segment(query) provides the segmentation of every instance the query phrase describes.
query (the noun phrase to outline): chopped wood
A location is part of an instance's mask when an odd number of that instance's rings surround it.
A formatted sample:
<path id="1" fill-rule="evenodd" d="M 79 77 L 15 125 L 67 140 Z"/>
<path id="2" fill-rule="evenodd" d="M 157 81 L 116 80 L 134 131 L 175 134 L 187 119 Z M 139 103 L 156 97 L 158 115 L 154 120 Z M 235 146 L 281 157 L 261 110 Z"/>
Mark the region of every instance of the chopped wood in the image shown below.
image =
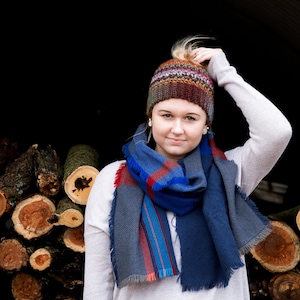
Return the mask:
<path id="1" fill-rule="evenodd" d="M 300 274 L 294 271 L 290 271 L 288 272 L 276 274 L 273 278 L 271 278 L 269 285 L 269 290 L 273 300 L 299 300 L 300 298 Z"/>
<path id="2" fill-rule="evenodd" d="M 64 197 L 58 202 L 56 212 L 55 211 L 54 225 L 64 225 L 68 227 L 74 228 L 80 226 L 83 222 L 84 218 L 82 209 L 76 204 L 69 199 L 68 197 Z"/>
<path id="3" fill-rule="evenodd" d="M 68 228 L 64 231 L 63 236 L 63 241 L 66 246 L 76 252 L 81 252 L 81 253 L 85 252 L 84 235 L 84 228 L 83 224 L 75 228 Z"/>
<path id="4" fill-rule="evenodd" d="M 83 144 L 79 144 L 70 148 L 68 152 L 64 166 L 64 171 L 63 184 L 65 192 L 68 196 L 73 202 L 78 204 L 85 205 L 87 201 L 89 194 L 95 180 L 95 178 L 99 172 L 98 167 L 98 162 L 99 156 L 97 151 L 92 147 L 88 145 Z"/>
<path id="5" fill-rule="evenodd" d="M 0 206 L 3 211 L 3 206 L 8 207 L 13 207 L 21 200 L 24 195 L 31 187 L 34 175 L 33 161 L 37 145 L 32 145 L 28 150 L 20 155 L 10 163 L 6 166 L 5 171 L 0 177 L 0 201 L 8 203 L 3 204 L 3 202 Z"/>
<path id="6" fill-rule="evenodd" d="M 50 146 L 52 145 L 47 145 L 46 149 L 37 148 L 34 167 L 35 169 L 35 175 L 37 180 L 36 184 L 39 192 L 47 196 L 52 196 L 57 195 L 60 190 L 63 174 L 63 169 L 59 158 L 55 150 Z"/>
<path id="7" fill-rule="evenodd" d="M 28 254 L 25 247 L 18 240 L 14 239 L 4 239 L 0 244 L 0 268 L 6 271 L 9 271 L 14 270 L 19 271 L 22 267 L 27 265 L 28 261 Z"/>
<path id="8" fill-rule="evenodd" d="M 300 212 L 299 210 L 296 216 L 296 224 L 299 231 L 300 231 Z"/>
<path id="9" fill-rule="evenodd" d="M 99 172 L 97 169 L 91 166 L 80 166 L 66 179 L 64 187 L 66 193 L 73 202 L 78 204 L 85 205 L 87 202 L 89 194 L 94 182 L 96 177 Z"/>
<path id="10" fill-rule="evenodd" d="M 15 300 L 41 300 L 43 299 L 42 294 L 42 281 L 33 276 L 33 275 L 22 272 L 18 273 L 16 273 L 12 280 L 12 293 L 14 297 Z"/>
<path id="11" fill-rule="evenodd" d="M 92 146 L 84 144 L 78 144 L 71 147 L 68 152 L 67 155 L 64 166 L 64 180 L 75 170 L 79 167 L 83 165 L 89 165 L 98 168 L 98 163 L 99 155 L 98 153 Z"/>
<path id="12" fill-rule="evenodd" d="M 50 267 L 51 264 L 55 258 L 60 252 L 59 250 L 53 247 L 49 247 L 45 247 L 36 249 L 30 256 L 29 259 L 30 266 L 35 270 L 42 271 Z"/>
<path id="13" fill-rule="evenodd" d="M 300 245 L 298 236 L 295 233 L 292 228 L 282 221 L 270 220 L 272 224 L 273 229 L 270 235 L 264 240 L 258 244 L 255 248 L 250 251 L 253 256 L 264 268 L 273 273 L 278 272 L 283 272 L 291 270 L 298 264 L 300 257 Z"/>
<path id="14" fill-rule="evenodd" d="M 8 195 L 5 191 L 0 190 L 0 218 L 5 212 L 9 212 L 11 209 L 11 207 L 7 201 Z"/>
<path id="15" fill-rule="evenodd" d="M 47 221 L 52 218 L 56 208 L 54 204 L 50 199 L 43 195 L 36 194 L 23 200 L 17 204 L 12 214 L 11 218 L 14 225 L 14 230 L 28 240 L 39 237 L 46 234 L 52 229 L 53 226 L 54 225 Z"/>

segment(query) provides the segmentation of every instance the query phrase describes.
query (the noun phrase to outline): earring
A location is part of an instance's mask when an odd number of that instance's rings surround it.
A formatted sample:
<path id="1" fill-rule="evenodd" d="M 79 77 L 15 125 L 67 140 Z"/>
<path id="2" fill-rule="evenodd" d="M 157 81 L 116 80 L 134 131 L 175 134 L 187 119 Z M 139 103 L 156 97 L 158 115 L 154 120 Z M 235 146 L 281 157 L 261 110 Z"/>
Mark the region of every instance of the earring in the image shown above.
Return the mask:
<path id="1" fill-rule="evenodd" d="M 205 135 L 206 135 L 209 128 L 210 127 L 206 127 L 205 129 L 204 127 L 202 134 Z"/>
<path id="2" fill-rule="evenodd" d="M 152 120 L 150 118 L 148 121 L 148 126 L 151 127 L 152 127 Z"/>

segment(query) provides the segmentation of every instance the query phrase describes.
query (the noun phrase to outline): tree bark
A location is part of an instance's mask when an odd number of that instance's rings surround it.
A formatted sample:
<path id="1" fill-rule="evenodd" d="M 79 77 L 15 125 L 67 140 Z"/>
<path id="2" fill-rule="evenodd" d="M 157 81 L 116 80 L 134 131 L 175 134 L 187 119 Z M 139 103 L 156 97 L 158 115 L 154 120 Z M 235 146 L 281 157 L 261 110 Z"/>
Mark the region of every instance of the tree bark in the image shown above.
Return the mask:
<path id="1" fill-rule="evenodd" d="M 37 181 L 36 180 L 37 187 L 39 192 L 47 196 L 53 196 L 57 195 L 60 190 L 63 174 L 63 169 L 61 165 L 60 160 L 55 150 L 49 144 L 45 149 L 37 148 L 34 167 L 35 169 L 35 174 Z"/>
<path id="2" fill-rule="evenodd" d="M 300 233 L 299 231 L 300 229 L 299 224 L 299 220 L 297 220 L 297 218 L 299 219 L 300 205 L 297 206 L 280 212 L 273 214 L 268 215 L 269 218 L 273 220 L 282 221 L 284 222 L 292 228 L 296 233 Z"/>
<path id="3" fill-rule="evenodd" d="M 98 167 L 98 160 L 99 156 L 97 151 L 89 145 L 82 144 L 78 144 L 70 148 L 68 152 L 64 166 L 64 173 L 63 184 L 65 192 L 71 200 L 75 203 L 83 205 L 87 203 L 88 196 L 93 185 L 95 178 L 99 172 Z"/>
<path id="4" fill-rule="evenodd" d="M 28 150 L 20 155 L 10 163 L 6 166 L 5 171 L 0 177 L 0 217 L 5 212 L 7 212 L 18 203 L 31 187 L 34 176 L 34 168 L 33 161 L 35 153 L 36 153 L 37 145 L 32 145 Z"/>

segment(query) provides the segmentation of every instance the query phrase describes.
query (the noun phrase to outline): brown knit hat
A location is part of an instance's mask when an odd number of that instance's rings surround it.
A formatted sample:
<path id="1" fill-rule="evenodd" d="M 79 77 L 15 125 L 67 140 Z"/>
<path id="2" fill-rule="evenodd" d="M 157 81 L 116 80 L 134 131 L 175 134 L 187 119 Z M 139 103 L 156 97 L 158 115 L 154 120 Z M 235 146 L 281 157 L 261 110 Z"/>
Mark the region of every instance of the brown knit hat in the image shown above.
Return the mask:
<path id="1" fill-rule="evenodd" d="M 149 89 L 146 112 L 148 116 L 150 112 L 155 104 L 161 101 L 173 98 L 179 98 L 197 104 L 206 111 L 208 120 L 207 121 L 207 125 L 211 125 L 213 119 L 214 109 L 214 86 L 213 82 L 204 66 L 185 60 L 171 59 L 161 64 L 156 70 L 152 78 Z"/>

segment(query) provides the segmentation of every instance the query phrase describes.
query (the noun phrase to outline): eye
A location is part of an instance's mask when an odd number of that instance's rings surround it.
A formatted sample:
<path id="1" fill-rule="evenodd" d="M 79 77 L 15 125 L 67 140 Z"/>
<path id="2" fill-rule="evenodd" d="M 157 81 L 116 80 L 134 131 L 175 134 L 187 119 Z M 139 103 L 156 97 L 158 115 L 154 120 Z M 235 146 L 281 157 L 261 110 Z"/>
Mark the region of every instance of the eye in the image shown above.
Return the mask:
<path id="1" fill-rule="evenodd" d="M 194 117 L 190 116 L 186 116 L 186 119 L 190 121 L 192 121 L 196 120 Z"/>
<path id="2" fill-rule="evenodd" d="M 171 114 L 168 113 L 161 115 L 165 118 L 171 118 L 173 116 Z"/>

